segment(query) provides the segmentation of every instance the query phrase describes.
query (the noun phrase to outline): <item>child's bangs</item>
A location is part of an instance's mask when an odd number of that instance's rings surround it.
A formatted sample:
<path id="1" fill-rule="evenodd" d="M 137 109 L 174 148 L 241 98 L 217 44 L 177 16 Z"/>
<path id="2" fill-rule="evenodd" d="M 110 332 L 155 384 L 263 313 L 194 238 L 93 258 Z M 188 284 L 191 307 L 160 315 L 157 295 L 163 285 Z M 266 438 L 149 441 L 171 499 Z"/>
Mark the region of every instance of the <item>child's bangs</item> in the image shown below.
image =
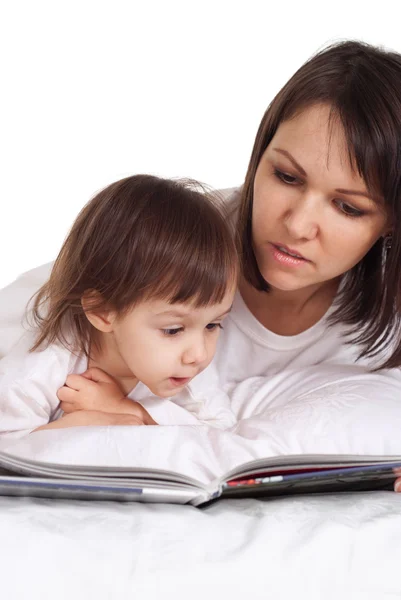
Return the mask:
<path id="1" fill-rule="evenodd" d="M 145 297 L 159 298 L 172 303 L 189 303 L 198 308 L 221 303 L 226 295 L 237 283 L 237 264 L 234 246 L 223 246 L 220 240 L 219 246 L 210 245 L 202 249 L 204 251 L 181 257 L 181 261 L 176 259 L 170 263 L 160 264 L 159 276 L 154 278 L 147 290 Z"/>

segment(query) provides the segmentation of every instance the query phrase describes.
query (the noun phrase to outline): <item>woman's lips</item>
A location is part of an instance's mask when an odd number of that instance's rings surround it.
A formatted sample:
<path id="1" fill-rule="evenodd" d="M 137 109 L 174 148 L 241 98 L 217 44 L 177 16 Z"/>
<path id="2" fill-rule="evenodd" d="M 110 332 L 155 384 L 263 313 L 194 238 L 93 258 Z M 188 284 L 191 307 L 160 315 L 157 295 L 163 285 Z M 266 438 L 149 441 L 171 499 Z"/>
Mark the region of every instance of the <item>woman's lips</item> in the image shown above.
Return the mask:
<path id="1" fill-rule="evenodd" d="M 294 256 L 296 258 L 307 260 L 300 252 L 287 246 L 287 245 L 280 243 L 275 243 L 271 244 L 274 246 L 279 250 L 283 250 L 287 253 Z"/>
<path id="2" fill-rule="evenodd" d="M 280 244 L 276 244 L 270 243 L 269 245 L 273 257 L 279 264 L 290 267 L 296 267 L 311 262 L 296 251 L 287 247 L 287 246 Z"/>

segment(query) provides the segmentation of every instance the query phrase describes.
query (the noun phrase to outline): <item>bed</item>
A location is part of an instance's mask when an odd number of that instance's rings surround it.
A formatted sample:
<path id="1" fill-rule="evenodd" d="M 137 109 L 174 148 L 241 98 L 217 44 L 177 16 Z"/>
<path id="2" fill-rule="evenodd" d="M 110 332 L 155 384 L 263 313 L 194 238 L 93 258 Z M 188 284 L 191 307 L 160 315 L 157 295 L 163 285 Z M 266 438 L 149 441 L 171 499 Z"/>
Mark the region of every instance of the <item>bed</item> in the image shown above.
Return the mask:
<path id="1" fill-rule="evenodd" d="M 197 599 L 227 597 L 235 599 L 244 597 L 285 599 L 289 598 L 373 600 L 401 598 L 401 584 L 399 569 L 401 554 L 401 496 L 387 492 L 356 494 L 297 497 L 265 501 L 247 500 L 229 500 L 201 509 L 185 506 L 52 501 L 48 500 L 0 498 L 0 527 L 2 543 L 1 577 L 2 596 L 8 600 L 27 598 L 32 600 L 96 598 L 100 600 L 135 598 Z"/>
<path id="2" fill-rule="evenodd" d="M 332 598 L 373 600 L 401 598 L 401 494 L 381 491 L 354 494 L 312 495 L 264 500 L 225 500 L 200 509 L 189 506 L 153 504 L 71 501 L 53 501 L 45 499 L 0 497 L 1 579 L 2 597 L 8 600 L 27 598 L 39 600 L 72 598 L 123 599 L 135 597 L 145 600 L 152 598 L 191 599 L 229 597 L 235 600 L 244 597 L 286 599 L 297 597 L 313 599 Z M 0 355 L 5 354 L 21 332 L 20 316 L 27 299 L 43 279 L 49 267 L 45 266 L 23 275 L 17 283 L 0 291 Z"/>

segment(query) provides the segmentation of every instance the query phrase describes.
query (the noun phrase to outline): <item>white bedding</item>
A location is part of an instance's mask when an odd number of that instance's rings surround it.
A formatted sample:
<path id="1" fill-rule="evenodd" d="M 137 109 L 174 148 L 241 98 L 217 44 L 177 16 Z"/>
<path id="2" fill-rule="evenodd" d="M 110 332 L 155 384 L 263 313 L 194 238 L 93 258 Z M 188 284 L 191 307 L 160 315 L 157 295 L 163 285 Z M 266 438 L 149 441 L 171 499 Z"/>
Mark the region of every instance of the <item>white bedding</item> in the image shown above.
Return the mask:
<path id="1" fill-rule="evenodd" d="M 270 500 L 240 500 L 222 501 L 203 509 L 184 506 L 55 501 L 34 499 L 0 498 L 0 529 L 1 541 L 0 582 L 1 596 L 8 600 L 81 598 L 114 599 L 138 598 L 144 600 L 151 598 L 197 599 L 228 597 L 238 600 L 247 595 L 252 598 L 369 599 L 401 598 L 401 495 L 389 491 L 325 496 L 310 496 Z M 286 403 L 286 388 L 279 385 L 269 395 L 269 421 L 250 419 L 239 405 L 243 420 L 236 435 L 215 431 L 209 434 L 205 428 L 183 428 L 178 432 L 166 427 L 155 436 L 157 428 L 140 428 L 142 437 L 149 437 L 149 445 L 138 439 L 136 449 L 126 427 L 122 435 L 113 428 L 90 428 L 80 432 L 82 446 L 76 446 L 73 430 L 61 432 L 39 432 L 26 441 L 18 442 L 19 453 L 68 461 L 83 453 L 86 459 L 108 455 L 111 464 L 139 459 L 140 448 L 148 448 L 140 454 L 142 463 L 157 466 L 159 444 L 171 450 L 162 454 L 167 462 L 177 460 L 190 475 L 208 479 L 212 470 L 229 468 L 232 459 L 246 460 L 260 453 L 329 451 L 342 452 L 401 453 L 401 409 L 391 383 L 385 389 L 375 375 L 367 389 L 372 393 L 367 400 L 357 380 L 329 386 L 324 393 L 325 411 L 319 401 L 321 392 L 310 395 L 306 403 L 300 386 L 298 402 Z M 37 273 L 25 276 L 22 287 L 0 291 L 0 354 L 5 352 L 20 330 L 17 319 L 22 301 L 38 283 Z M 254 380 L 254 403 L 265 402 L 260 381 Z M 337 402 L 338 385 L 345 386 L 342 403 Z M 205 455 L 205 444 L 208 451 L 201 466 L 200 448 Z M 128 460 L 124 438 L 131 446 Z M 379 393 L 381 397 L 380 406 L 375 399 Z M 386 418 L 387 409 L 394 417 Z"/>
<path id="2" fill-rule="evenodd" d="M 1 596 L 6 600 L 73 600 L 184 599 L 199 600 L 224 598 L 256 600 L 306 598 L 310 600 L 393 600 L 401 598 L 400 560 L 401 556 L 401 496 L 388 492 L 352 494 L 268 500 L 228 500 L 202 510 L 187 506 L 52 501 L 35 499 L 0 498 L 1 566 Z"/>

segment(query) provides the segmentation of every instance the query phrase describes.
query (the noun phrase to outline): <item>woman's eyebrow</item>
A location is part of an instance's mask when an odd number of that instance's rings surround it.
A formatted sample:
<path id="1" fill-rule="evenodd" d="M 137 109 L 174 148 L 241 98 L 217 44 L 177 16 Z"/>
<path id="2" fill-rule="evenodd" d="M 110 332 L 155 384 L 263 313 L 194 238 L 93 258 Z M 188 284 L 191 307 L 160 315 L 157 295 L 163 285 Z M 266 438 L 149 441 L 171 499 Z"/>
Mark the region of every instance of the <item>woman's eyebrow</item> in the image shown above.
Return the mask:
<path id="1" fill-rule="evenodd" d="M 341 188 L 336 188 L 335 191 L 343 194 L 350 195 L 363 196 L 369 199 L 369 200 L 373 200 L 373 198 L 369 195 L 367 191 L 362 191 L 345 189 Z"/>
<path id="2" fill-rule="evenodd" d="M 277 148 L 273 148 L 273 151 L 275 151 L 283 155 L 288 158 L 293 165 L 302 175 L 302 176 L 306 177 L 307 175 L 306 171 L 302 168 L 299 164 L 289 152 L 283 149 Z"/>
<path id="3" fill-rule="evenodd" d="M 353 190 L 340 188 L 336 188 L 335 191 L 339 193 L 351 195 L 362 196 L 372 201 L 376 204 L 382 204 L 380 198 L 372 197 L 373 196 L 366 191 L 360 190 Z M 295 168 L 306 178 L 307 174 L 305 171 L 288 151 L 280 148 L 273 148 L 273 150 L 283 155 L 288 158 Z"/>

